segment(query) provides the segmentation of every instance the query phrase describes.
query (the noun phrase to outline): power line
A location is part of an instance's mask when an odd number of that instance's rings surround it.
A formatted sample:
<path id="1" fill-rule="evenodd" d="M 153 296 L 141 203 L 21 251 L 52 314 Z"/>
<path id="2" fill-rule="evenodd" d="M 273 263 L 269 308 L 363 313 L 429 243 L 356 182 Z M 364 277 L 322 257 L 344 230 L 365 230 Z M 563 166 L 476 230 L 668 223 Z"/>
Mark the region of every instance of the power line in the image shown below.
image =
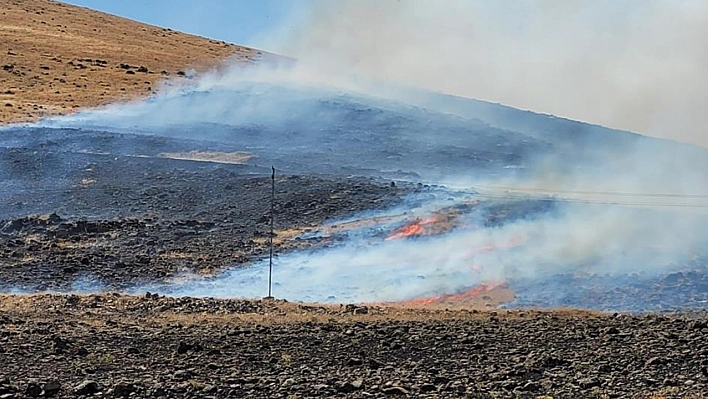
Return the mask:
<path id="1" fill-rule="evenodd" d="M 478 193 L 474 196 L 490 199 L 509 200 L 528 200 L 530 199 L 572 203 L 593 204 L 605 205 L 626 206 L 660 207 L 687 208 L 708 208 L 708 203 L 704 204 L 658 202 L 642 202 L 620 201 L 612 201 L 602 200 L 569 198 L 549 196 L 545 198 L 538 198 L 522 195 L 499 195 Z"/>
<path id="2" fill-rule="evenodd" d="M 561 202 L 590 204 L 659 207 L 692 208 L 708 208 L 708 203 L 677 202 L 676 200 L 708 200 L 708 195 L 684 194 L 620 192 L 579 190 L 552 190 L 529 187 L 519 188 L 496 186 L 473 186 L 472 189 L 507 191 L 503 193 L 494 193 L 476 192 L 471 195 L 483 198 L 505 200 L 520 200 L 537 199 Z M 100 187 L 75 185 L 63 188 L 41 188 L 18 184 L 18 190 L 14 192 L 8 192 L 0 193 L 0 197 L 12 197 L 16 196 L 27 197 L 28 191 L 43 194 L 75 194 L 83 192 L 103 192 L 107 195 L 114 195 L 130 191 L 136 195 L 152 195 L 161 191 L 159 187 L 152 187 L 141 192 L 130 186 L 104 186 Z M 648 201 L 641 201 L 631 200 L 629 198 L 659 199 L 665 198 L 674 200 L 670 202 Z M 630 197 L 625 201 L 603 198 L 587 198 L 589 196 L 624 197 Z M 564 197 L 560 195 L 578 195 L 586 198 L 578 198 Z"/>
<path id="3" fill-rule="evenodd" d="M 631 197 L 650 197 L 673 198 L 708 199 L 708 195 L 684 194 L 656 193 L 617 192 L 603 191 L 564 190 L 526 187 L 519 187 L 487 186 L 474 186 L 474 188 L 520 192 L 534 192 L 552 194 L 569 194 L 592 195 L 624 196 Z"/>

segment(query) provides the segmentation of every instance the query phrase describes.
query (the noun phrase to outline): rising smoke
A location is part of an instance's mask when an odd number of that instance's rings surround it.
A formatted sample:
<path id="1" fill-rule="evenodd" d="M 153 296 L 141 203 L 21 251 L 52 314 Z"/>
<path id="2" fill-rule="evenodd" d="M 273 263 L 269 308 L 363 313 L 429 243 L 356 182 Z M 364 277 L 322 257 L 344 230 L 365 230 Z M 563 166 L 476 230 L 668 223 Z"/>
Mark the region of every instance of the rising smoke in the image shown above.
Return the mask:
<path id="1" fill-rule="evenodd" d="M 666 138 L 708 146 L 708 113 L 708 75 L 708 4 L 699 0 L 560 1 L 554 0 L 530 1 L 505 0 L 499 1 L 352 0 L 348 1 L 314 1 L 310 9 L 299 13 L 287 29 L 263 38 L 262 43 L 278 52 L 309 61 L 326 71 L 347 70 L 364 75 L 463 96 L 507 104 L 512 106 Z"/>
<path id="2" fill-rule="evenodd" d="M 681 269 L 681 264 L 691 260 L 701 246 L 705 249 L 705 238 L 691 215 L 676 213 L 660 214 L 623 207 L 566 205 L 539 218 L 523 219 L 499 228 L 471 228 L 458 230 L 448 235 L 426 237 L 411 241 L 387 241 L 358 237 L 332 248 L 283 254 L 276 261 L 274 293 L 278 296 L 294 300 L 337 303 L 348 302 L 393 302 L 465 291 L 479 284 L 497 281 L 515 282 L 536 280 L 542 287 L 546 278 L 561 274 L 576 276 L 598 275 L 616 277 L 632 274 L 653 275 Z M 256 297 L 261 295 L 268 279 L 266 262 L 247 268 L 234 269 L 214 279 L 189 279 L 171 285 L 140 287 L 136 292 L 157 290 L 173 295 L 225 297 L 241 296 Z M 552 287 L 558 294 L 572 297 L 573 285 Z M 676 236 L 678 227 L 687 235 Z"/>

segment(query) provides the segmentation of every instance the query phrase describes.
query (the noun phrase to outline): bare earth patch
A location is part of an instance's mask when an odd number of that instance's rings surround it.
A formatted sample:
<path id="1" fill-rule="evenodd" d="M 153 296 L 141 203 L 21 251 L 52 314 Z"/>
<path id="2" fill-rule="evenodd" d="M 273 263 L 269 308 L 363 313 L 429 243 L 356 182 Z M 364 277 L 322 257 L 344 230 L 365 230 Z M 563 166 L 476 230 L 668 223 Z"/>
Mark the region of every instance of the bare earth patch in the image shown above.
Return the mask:
<path id="1" fill-rule="evenodd" d="M 160 154 L 161 157 L 182 160 L 190 160 L 206 162 L 237 164 L 243 164 L 253 157 L 252 154 L 241 152 L 218 152 L 196 151 L 192 151 L 184 153 L 164 153 Z"/>

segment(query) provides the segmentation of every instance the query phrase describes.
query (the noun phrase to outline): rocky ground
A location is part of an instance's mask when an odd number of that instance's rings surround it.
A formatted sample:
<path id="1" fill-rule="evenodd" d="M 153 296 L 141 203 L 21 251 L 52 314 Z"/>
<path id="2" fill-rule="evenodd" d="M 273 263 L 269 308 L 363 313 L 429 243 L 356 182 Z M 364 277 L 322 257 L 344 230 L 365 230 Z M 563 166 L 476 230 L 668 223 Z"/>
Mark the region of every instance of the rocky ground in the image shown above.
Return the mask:
<path id="1" fill-rule="evenodd" d="M 4 398 L 52 397 L 261 397 L 265 398 L 334 397 L 607 398 L 700 398 L 708 388 L 708 320 L 706 314 L 624 315 L 566 311 L 544 312 L 530 311 L 496 312 L 407 310 L 398 308 L 349 306 L 326 307 L 267 301 L 220 301 L 208 299 L 176 299 L 152 296 L 139 298 L 108 294 L 99 296 L 0 296 L 0 395 Z"/>

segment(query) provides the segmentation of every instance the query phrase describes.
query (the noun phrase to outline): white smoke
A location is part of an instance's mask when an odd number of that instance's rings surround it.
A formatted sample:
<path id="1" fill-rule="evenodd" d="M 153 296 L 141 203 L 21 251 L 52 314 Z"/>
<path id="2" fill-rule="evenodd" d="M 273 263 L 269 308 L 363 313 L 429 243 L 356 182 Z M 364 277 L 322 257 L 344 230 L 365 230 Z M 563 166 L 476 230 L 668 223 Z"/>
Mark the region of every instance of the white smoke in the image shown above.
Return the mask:
<path id="1" fill-rule="evenodd" d="M 392 302 L 465 291 L 479 284 L 494 281 L 533 281 L 559 274 L 578 275 L 624 276 L 633 273 L 649 275 L 680 269 L 682 262 L 686 262 L 707 248 L 704 233 L 692 214 L 675 211 L 661 213 L 651 210 L 620 206 L 566 204 L 553 211 L 527 219 L 520 219 L 499 227 L 482 227 L 480 222 L 445 235 L 387 241 L 381 238 L 352 236 L 345 244 L 314 251 L 307 250 L 281 255 L 275 260 L 274 295 L 288 299 L 313 302 Z M 259 297 L 267 287 L 268 273 L 267 262 L 260 262 L 248 268 L 233 269 L 215 278 L 186 280 L 170 286 L 141 287 L 138 291 L 160 291 L 173 295 L 224 297 Z M 555 287 L 559 293 L 573 287 Z"/>
<path id="2" fill-rule="evenodd" d="M 708 3 L 699 0 L 555 1 L 504 0 L 500 1 L 466 0 L 427 1 L 421 0 L 347 0 L 343 1 L 315 1 L 282 30 L 264 36 L 260 42 L 272 50 L 315 64 L 323 71 L 349 71 L 362 75 L 510 105 L 516 107 L 701 145 L 708 146 L 708 95 Z"/>

